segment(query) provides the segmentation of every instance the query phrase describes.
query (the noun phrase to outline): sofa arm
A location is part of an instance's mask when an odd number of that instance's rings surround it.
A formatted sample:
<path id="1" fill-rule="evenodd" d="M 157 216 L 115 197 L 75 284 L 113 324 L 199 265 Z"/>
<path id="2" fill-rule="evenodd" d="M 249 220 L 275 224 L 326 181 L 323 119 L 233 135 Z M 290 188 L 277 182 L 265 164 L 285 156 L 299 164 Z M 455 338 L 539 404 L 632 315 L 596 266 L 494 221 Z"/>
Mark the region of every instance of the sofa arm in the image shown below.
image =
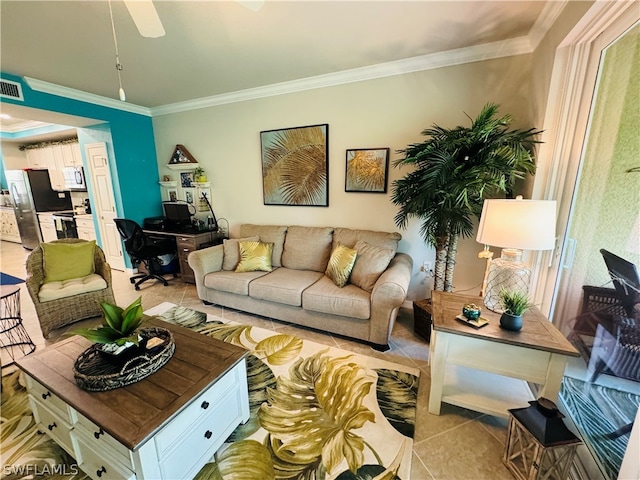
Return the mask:
<path id="1" fill-rule="evenodd" d="M 411 257 L 404 253 L 397 253 L 387 268 L 378 279 L 372 291 L 371 298 L 371 319 L 370 342 L 386 346 L 399 307 L 403 304 L 406 298 L 411 277 L 413 263 Z"/>
<path id="2" fill-rule="evenodd" d="M 204 277 L 209 273 L 222 270 L 223 256 L 224 256 L 223 244 L 214 246 L 191 252 L 188 256 L 187 261 L 189 265 L 194 271 L 195 281 L 199 297 L 206 300 L 204 281 Z"/>

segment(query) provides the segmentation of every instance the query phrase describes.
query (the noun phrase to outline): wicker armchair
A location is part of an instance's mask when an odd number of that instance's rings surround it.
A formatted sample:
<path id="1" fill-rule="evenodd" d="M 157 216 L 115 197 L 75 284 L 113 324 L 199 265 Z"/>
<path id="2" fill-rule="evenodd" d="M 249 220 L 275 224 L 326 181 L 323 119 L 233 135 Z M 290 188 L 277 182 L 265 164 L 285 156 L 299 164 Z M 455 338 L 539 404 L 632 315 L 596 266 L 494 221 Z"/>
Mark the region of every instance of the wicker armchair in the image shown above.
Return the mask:
<path id="1" fill-rule="evenodd" d="M 111 269 L 105 258 L 102 249 L 96 245 L 94 256 L 95 273 L 101 276 L 107 282 L 107 287 L 101 290 L 78 294 L 44 302 L 39 302 L 39 291 L 44 282 L 43 253 L 41 247 L 36 247 L 29 255 L 26 262 L 27 277 L 26 286 L 35 306 L 42 332 L 46 339 L 53 330 L 83 319 L 102 315 L 100 302 L 116 303 L 112 288 Z M 62 239 L 54 242 L 65 242 L 70 243 L 82 242 L 86 240 L 74 239 Z"/>

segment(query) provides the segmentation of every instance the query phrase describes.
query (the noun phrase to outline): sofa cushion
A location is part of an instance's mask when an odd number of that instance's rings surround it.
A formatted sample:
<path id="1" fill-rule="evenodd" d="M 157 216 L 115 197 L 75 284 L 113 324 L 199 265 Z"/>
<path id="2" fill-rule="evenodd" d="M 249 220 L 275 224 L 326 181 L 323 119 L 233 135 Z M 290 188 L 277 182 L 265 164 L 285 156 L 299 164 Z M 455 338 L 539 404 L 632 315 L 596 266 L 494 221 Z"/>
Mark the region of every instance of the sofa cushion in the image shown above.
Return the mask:
<path id="1" fill-rule="evenodd" d="M 386 248 L 380 248 L 363 241 L 358 241 L 355 246 L 357 253 L 356 260 L 351 275 L 350 282 L 368 292 L 372 292 L 374 286 L 377 280 L 387 267 L 392 259 L 395 255 L 395 250 Z"/>
<path id="2" fill-rule="evenodd" d="M 287 230 L 287 226 L 254 225 L 250 224 L 242 224 L 240 228 L 240 237 L 258 236 L 261 242 L 269 242 L 274 244 L 272 256 L 272 267 L 278 267 L 282 266 L 282 255 L 285 238 L 285 234 Z"/>
<path id="3" fill-rule="evenodd" d="M 249 295 L 249 284 L 256 279 L 268 274 L 269 272 L 260 271 L 237 273 L 234 271 L 217 271 L 205 275 L 204 280 L 205 287 L 225 292 L 241 295 Z"/>
<path id="4" fill-rule="evenodd" d="M 69 280 L 85 277 L 95 272 L 94 257 L 96 242 L 93 240 L 74 243 L 42 243 L 41 246 L 43 254 L 43 263 L 45 279 L 45 283 Z"/>
<path id="5" fill-rule="evenodd" d="M 402 238 L 399 232 L 384 232 L 365 230 L 355 230 L 344 228 L 335 228 L 333 236 L 333 248 L 339 243 L 348 247 L 354 248 L 356 243 L 361 240 L 377 247 L 391 249 L 395 251 L 397 250 L 399 240 Z"/>
<path id="6" fill-rule="evenodd" d="M 273 248 L 273 244 L 271 243 L 241 241 L 243 242 L 239 242 L 239 250 L 240 260 L 234 272 L 264 271 L 269 272 L 272 270 L 271 260 Z"/>
<path id="7" fill-rule="evenodd" d="M 238 239 L 223 239 L 223 249 L 224 253 L 222 269 L 228 271 L 235 270 L 238 264 L 239 260 L 239 248 L 238 243 L 241 241 L 259 241 L 259 236 L 254 236 Z"/>
<path id="8" fill-rule="evenodd" d="M 38 293 L 39 302 L 44 302 L 100 290 L 107 288 L 107 282 L 98 274 L 93 273 L 83 277 L 59 281 L 48 282 L 42 285 Z"/>
<path id="9" fill-rule="evenodd" d="M 340 244 L 333 249 L 325 273 L 339 288 L 344 287 L 347 283 L 356 259 L 357 251 Z"/>
<path id="10" fill-rule="evenodd" d="M 361 319 L 369 319 L 371 314 L 370 305 L 370 294 L 354 285 L 347 285 L 343 288 L 336 286 L 330 278 L 324 276 L 303 292 L 302 299 L 302 306 L 306 310 Z"/>
<path id="11" fill-rule="evenodd" d="M 332 236 L 333 228 L 329 227 L 314 227 L 290 226 L 287 230 L 282 257 L 282 266 L 290 269 L 301 270 L 310 270 L 318 272 L 325 272 L 332 249 Z"/>
<path id="12" fill-rule="evenodd" d="M 319 278 L 324 277 L 322 273 L 306 270 L 295 270 L 284 268 L 279 268 L 268 275 L 252 281 L 249 287 L 249 294 L 252 298 L 296 306 L 302 306 L 302 294 L 304 290 L 315 283 Z"/>

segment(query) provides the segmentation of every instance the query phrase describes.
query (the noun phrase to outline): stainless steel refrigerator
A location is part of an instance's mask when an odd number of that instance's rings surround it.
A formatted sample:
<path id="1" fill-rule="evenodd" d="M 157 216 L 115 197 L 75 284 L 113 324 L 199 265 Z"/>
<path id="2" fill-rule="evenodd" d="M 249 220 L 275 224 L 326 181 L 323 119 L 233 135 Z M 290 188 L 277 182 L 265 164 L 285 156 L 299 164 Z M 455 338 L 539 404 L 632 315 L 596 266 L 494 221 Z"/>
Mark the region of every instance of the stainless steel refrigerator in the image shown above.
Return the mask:
<path id="1" fill-rule="evenodd" d="M 11 196 L 23 247 L 30 249 L 37 247 L 42 240 L 37 214 L 39 212 L 46 212 L 66 210 L 72 210 L 72 203 L 69 191 L 56 191 L 52 189 L 48 170 L 37 170 L 27 169 L 25 170 L 9 170 L 5 172 Z"/>

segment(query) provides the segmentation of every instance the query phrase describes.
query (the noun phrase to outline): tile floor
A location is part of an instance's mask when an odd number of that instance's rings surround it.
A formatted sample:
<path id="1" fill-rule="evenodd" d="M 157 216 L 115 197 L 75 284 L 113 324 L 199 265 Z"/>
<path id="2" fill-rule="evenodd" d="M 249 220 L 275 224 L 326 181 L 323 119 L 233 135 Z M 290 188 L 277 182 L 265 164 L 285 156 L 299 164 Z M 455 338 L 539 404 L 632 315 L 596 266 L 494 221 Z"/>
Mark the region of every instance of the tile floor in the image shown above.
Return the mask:
<path id="1" fill-rule="evenodd" d="M 390 361 L 407 365 L 419 369 L 421 373 L 412 464 L 412 480 L 496 480 L 513 478 L 501 461 L 505 446 L 507 420 L 443 404 L 441 416 L 428 414 L 428 405 L 430 378 L 428 364 L 428 343 L 413 332 L 413 312 L 409 309 L 402 309 L 392 333 L 390 350 L 384 353 L 378 352 L 363 344 L 260 317 L 218 307 L 204 306 L 198 298 L 194 285 L 182 283 L 179 278 L 171 281 L 169 286 L 148 282 L 136 293 L 125 272 L 113 271 L 113 287 L 117 303 L 121 305 L 127 305 L 141 295 L 144 306 L 148 308 L 166 301 L 273 330 L 292 333 L 309 340 L 371 356 L 379 356 Z M 25 279 L 25 261 L 29 252 L 17 244 L 1 241 L 0 246 L 0 271 Z M 42 347 L 54 339 L 45 341 L 40 330 L 33 304 L 23 283 L 21 293 L 22 316 L 29 334 L 38 347 Z M 58 339 L 65 329 L 61 329 L 51 336 Z M 3 352 L 3 365 L 6 360 Z"/>

